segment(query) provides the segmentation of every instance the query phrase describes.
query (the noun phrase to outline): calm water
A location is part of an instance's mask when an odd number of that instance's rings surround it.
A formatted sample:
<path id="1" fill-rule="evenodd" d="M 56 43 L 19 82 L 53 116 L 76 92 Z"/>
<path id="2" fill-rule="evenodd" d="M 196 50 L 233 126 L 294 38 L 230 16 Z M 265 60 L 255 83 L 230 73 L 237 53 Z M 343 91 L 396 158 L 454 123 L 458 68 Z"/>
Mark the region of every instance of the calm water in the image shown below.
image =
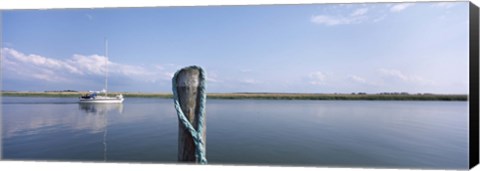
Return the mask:
<path id="1" fill-rule="evenodd" d="M 267 100 L 207 100 L 207 157 L 210 164 L 296 165 L 366 167 L 388 167 L 466 169 L 468 165 L 468 109 L 467 102 L 426 102 L 404 101 L 337 101 Z M 168 99 L 140 98 L 127 98 L 122 105 L 79 105 L 75 98 L 3 97 L 2 110 L 3 158 L 9 160 L 99 161 L 116 162 L 175 163 L 177 158 L 177 149 L 178 123 L 172 100 Z"/>

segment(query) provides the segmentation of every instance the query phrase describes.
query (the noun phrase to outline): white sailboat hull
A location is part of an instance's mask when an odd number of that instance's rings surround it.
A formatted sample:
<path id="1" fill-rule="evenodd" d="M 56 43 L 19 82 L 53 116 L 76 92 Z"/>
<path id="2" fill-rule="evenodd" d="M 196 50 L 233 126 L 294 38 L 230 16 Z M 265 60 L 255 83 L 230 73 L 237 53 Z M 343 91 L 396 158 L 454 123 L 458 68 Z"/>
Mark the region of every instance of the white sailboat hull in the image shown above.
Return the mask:
<path id="1" fill-rule="evenodd" d="M 86 98 L 80 98 L 79 103 L 122 103 L 124 99 L 123 100 L 123 96 L 111 97 L 101 96 L 97 96 L 93 98 L 84 99 Z"/>

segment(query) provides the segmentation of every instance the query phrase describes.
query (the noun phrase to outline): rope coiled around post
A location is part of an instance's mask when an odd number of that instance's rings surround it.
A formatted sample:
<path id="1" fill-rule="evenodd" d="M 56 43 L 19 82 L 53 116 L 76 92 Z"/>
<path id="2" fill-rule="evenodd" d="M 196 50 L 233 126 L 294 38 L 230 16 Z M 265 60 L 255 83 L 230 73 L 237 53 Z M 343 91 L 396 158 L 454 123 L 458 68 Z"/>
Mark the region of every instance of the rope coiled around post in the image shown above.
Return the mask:
<path id="1" fill-rule="evenodd" d="M 188 131 L 191 135 L 193 139 L 196 148 L 195 152 L 196 162 L 203 164 L 207 164 L 206 154 L 205 149 L 205 143 L 202 137 L 203 133 L 203 127 L 206 102 L 206 85 L 205 81 L 206 75 L 204 71 L 201 67 L 195 66 L 190 66 L 177 71 L 172 79 L 172 85 L 174 104 L 177 114 L 179 120 L 182 124 Z M 199 76 L 199 85 L 198 89 L 199 93 L 198 92 L 200 102 L 199 107 L 199 113 L 195 115 L 198 117 L 197 121 L 197 126 L 198 130 L 194 128 L 192 124 L 188 120 L 184 114 L 180 106 L 178 94 L 177 89 L 177 77 L 180 72 L 185 69 L 198 69 L 200 73 Z"/>

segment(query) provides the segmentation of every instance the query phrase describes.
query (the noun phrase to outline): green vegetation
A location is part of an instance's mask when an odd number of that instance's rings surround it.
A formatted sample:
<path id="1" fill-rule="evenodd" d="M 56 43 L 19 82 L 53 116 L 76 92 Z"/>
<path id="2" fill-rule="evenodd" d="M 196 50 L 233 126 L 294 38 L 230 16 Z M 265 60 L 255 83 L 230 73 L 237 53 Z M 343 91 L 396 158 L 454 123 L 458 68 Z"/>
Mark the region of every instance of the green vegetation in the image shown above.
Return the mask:
<path id="1" fill-rule="evenodd" d="M 257 94 L 255 93 L 237 93 L 235 94 L 212 94 L 208 95 L 209 98 L 218 99 L 262 99 L 285 100 L 410 100 L 447 101 L 466 101 L 468 97 L 465 95 L 443 95 L 425 94 L 427 95 L 419 94 L 414 95 L 400 94 L 393 94 L 389 95 L 383 94 L 355 94 L 357 95 L 349 94 L 299 94 L 295 93 L 289 94 L 279 94 L 261 93 Z"/>
<path id="2" fill-rule="evenodd" d="M 210 99 L 258 99 L 281 100 L 406 100 L 429 101 L 464 101 L 468 100 L 468 95 L 453 95 L 431 94 L 418 94 L 396 93 L 367 94 L 366 93 L 350 94 L 316 94 L 294 93 L 211 93 L 206 96 Z M 2 96 L 30 96 L 53 97 L 78 97 L 87 92 L 2 92 Z M 172 98 L 172 94 L 162 93 L 129 93 L 123 92 L 124 97 L 136 97 L 159 98 Z M 108 94 L 113 96 L 120 93 L 118 92 Z"/>

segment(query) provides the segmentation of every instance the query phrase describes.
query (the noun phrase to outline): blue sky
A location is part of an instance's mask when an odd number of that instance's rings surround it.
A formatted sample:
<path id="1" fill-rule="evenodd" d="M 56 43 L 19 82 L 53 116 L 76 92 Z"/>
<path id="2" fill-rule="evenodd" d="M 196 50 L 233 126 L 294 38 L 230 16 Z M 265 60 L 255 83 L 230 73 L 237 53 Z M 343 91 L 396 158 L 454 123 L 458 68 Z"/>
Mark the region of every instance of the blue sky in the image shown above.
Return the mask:
<path id="1" fill-rule="evenodd" d="M 170 92 L 172 74 L 183 66 L 200 65 L 207 71 L 208 92 L 294 92 L 311 93 L 390 92 L 431 93 L 468 93 L 468 2 L 390 3 L 248 6 L 133 8 L 46 10 L 22 10 L 2 11 L 2 72 L 3 90 L 35 91 L 71 89 L 80 91 L 101 90 L 104 86 L 104 36 L 109 39 L 109 91 L 146 92 Z"/>

